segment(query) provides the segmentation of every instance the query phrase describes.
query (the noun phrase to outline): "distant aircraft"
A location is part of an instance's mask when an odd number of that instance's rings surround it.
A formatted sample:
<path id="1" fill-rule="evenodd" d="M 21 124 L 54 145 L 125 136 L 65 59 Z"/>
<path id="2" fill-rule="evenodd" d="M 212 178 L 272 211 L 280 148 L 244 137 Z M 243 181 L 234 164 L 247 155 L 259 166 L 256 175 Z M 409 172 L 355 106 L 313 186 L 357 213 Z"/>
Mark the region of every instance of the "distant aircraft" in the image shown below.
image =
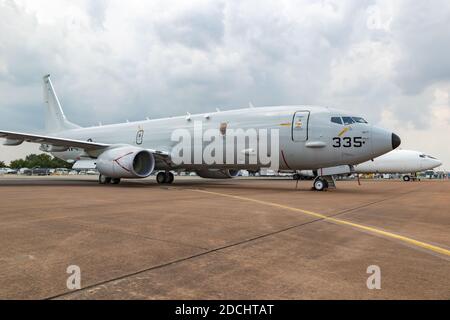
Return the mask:
<path id="1" fill-rule="evenodd" d="M 369 161 L 354 166 L 356 173 L 394 173 L 405 174 L 402 179 L 405 181 L 410 181 L 413 174 L 423 171 L 430 170 L 439 166 L 443 163 L 436 158 L 418 151 L 406 150 L 394 150 L 390 152 Z"/>
<path id="2" fill-rule="evenodd" d="M 443 163 L 436 158 L 418 151 L 406 150 L 394 150 L 383 155 L 363 163 L 354 165 L 350 173 L 382 173 L 403 174 L 403 181 L 410 181 L 415 173 L 433 169 L 441 165 Z M 308 178 L 315 177 L 318 173 L 314 170 L 302 170 L 296 172 L 293 177 L 295 181 L 302 178 Z"/>
<path id="3" fill-rule="evenodd" d="M 325 107 L 295 106 L 260 107 L 201 114 L 159 119 L 83 128 L 68 121 L 64 114 L 48 74 L 43 78 L 46 109 L 45 126 L 47 134 L 43 135 L 6 131 L 0 131 L 0 138 L 6 138 L 5 145 L 16 146 L 25 141 L 41 144 L 41 150 L 49 152 L 62 159 L 80 162 L 89 162 L 100 171 L 99 184 L 119 183 L 121 178 L 144 178 L 157 171 L 156 179 L 158 183 L 172 183 L 174 179 L 173 171 L 187 170 L 196 172 L 200 177 L 221 179 L 235 177 L 241 169 L 257 170 L 263 168 L 277 165 L 277 169 L 287 170 L 318 169 L 322 174 L 315 179 L 313 187 L 317 190 L 327 189 L 327 179 L 335 174 L 348 172 L 348 165 L 360 163 L 372 159 L 396 148 L 400 145 L 400 138 L 394 133 L 368 124 L 362 117 Z M 217 142 L 216 146 L 231 145 L 226 152 L 217 147 L 211 154 L 216 158 L 212 163 L 204 156 L 208 147 L 206 134 L 209 130 L 214 131 L 211 141 Z M 182 142 L 180 136 L 187 135 L 193 142 L 189 148 L 177 149 Z M 233 142 L 247 136 L 250 138 L 244 145 Z M 257 150 L 246 145 L 257 142 Z M 228 157 L 229 151 L 234 157 Z M 200 134 L 200 141 L 195 140 Z M 251 137 L 253 131 L 257 136 Z M 267 137 L 269 131 L 272 135 Z"/>

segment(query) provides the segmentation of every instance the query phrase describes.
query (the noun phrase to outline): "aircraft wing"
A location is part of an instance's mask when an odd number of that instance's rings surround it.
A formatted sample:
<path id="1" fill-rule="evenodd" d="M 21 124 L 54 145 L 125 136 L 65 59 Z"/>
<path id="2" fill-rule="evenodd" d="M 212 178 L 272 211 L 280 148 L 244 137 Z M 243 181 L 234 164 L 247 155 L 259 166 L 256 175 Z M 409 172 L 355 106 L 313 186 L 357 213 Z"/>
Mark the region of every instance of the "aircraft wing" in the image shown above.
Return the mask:
<path id="1" fill-rule="evenodd" d="M 109 144 L 87 141 L 65 138 L 55 137 L 43 135 L 24 133 L 15 132 L 7 131 L 0 131 L 0 138 L 4 138 L 7 139 L 4 144 L 7 145 L 18 145 L 25 141 L 26 142 L 45 144 L 55 146 L 67 147 L 71 147 L 83 149 L 88 151 L 91 150 L 100 150 L 105 149 L 109 147 L 114 147 L 114 144 Z M 146 149 L 155 155 L 157 159 L 164 161 L 168 161 L 169 153 L 165 151 L 154 150 L 152 149 Z"/>
<path id="2" fill-rule="evenodd" d="M 5 145 L 16 145 L 20 144 L 25 141 L 33 143 L 46 144 L 55 146 L 72 147 L 79 148 L 87 150 L 94 150 L 103 149 L 108 147 L 111 145 L 101 143 L 85 141 L 73 139 L 64 138 L 33 134 L 7 131 L 0 131 L 0 138 L 7 138 Z"/>

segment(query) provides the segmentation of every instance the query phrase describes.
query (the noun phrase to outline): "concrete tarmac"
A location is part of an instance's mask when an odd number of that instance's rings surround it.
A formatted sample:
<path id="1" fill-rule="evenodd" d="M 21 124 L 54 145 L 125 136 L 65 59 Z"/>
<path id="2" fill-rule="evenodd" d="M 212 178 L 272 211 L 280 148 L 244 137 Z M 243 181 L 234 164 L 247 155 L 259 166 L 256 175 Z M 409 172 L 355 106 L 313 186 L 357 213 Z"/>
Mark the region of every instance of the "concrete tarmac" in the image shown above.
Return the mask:
<path id="1" fill-rule="evenodd" d="M 450 181 L 403 182 L 399 181 L 362 181 L 361 187 L 355 182 L 337 182 L 337 189 L 324 192 L 310 191 L 311 181 L 300 182 L 296 190 L 294 181 L 286 179 L 243 178 L 227 180 L 211 180 L 192 177 L 176 177 L 173 185 L 157 185 L 153 178 L 136 181 L 124 181 L 119 185 L 98 185 L 94 177 L 30 177 L 2 176 L 0 183 L 0 299 L 450 299 Z M 67 289 L 67 267 L 77 265 L 81 271 L 81 290 Z M 368 266 L 379 266 L 381 273 L 381 289 L 367 289 Z"/>

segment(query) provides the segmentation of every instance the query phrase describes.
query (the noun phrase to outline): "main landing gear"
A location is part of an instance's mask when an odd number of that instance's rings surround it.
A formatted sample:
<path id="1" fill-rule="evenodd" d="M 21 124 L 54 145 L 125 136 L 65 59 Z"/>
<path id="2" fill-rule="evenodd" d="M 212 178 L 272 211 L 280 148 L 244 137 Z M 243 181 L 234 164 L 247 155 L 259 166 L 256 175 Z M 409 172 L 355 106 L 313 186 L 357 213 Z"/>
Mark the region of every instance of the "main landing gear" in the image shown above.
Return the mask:
<path id="1" fill-rule="evenodd" d="M 165 172 L 161 171 L 160 173 L 159 171 L 156 177 L 156 180 L 158 184 L 172 184 L 174 180 L 174 176 L 172 172 L 169 171 Z"/>
<path id="2" fill-rule="evenodd" d="M 120 178 L 112 178 L 104 176 L 105 175 L 100 174 L 99 177 L 99 184 L 119 184 L 121 180 Z"/>

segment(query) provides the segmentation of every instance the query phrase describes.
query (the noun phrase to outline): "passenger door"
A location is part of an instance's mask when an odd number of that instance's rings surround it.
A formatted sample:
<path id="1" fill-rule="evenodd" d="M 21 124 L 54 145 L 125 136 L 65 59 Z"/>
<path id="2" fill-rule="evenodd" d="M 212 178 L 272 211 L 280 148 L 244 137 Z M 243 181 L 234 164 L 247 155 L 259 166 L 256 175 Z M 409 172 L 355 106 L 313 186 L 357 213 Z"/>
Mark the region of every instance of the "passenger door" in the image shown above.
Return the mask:
<path id="1" fill-rule="evenodd" d="M 292 125 L 292 137 L 293 141 L 299 141 L 297 142 L 307 141 L 308 139 L 308 131 L 309 115 L 310 115 L 309 111 L 299 111 L 294 114 Z"/>

